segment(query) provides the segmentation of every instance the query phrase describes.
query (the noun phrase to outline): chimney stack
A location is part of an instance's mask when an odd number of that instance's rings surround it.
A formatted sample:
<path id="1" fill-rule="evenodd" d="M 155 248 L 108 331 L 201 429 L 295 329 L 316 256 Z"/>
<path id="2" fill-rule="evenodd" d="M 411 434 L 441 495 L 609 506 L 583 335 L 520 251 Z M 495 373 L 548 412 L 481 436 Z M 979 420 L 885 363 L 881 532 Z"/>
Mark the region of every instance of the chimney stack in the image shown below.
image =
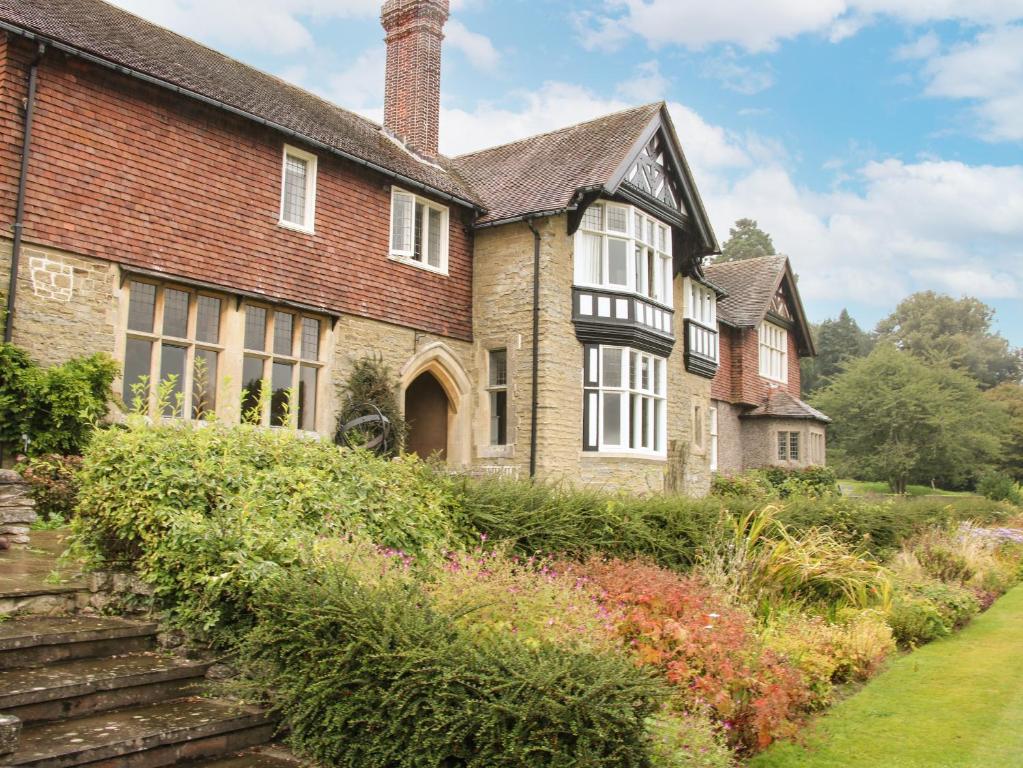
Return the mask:
<path id="1" fill-rule="evenodd" d="M 449 15 L 449 0 L 387 0 L 382 7 L 381 22 L 386 34 L 387 51 L 384 112 L 384 128 L 407 143 L 409 147 L 424 157 L 433 158 L 438 154 L 441 48 L 444 25 Z"/>

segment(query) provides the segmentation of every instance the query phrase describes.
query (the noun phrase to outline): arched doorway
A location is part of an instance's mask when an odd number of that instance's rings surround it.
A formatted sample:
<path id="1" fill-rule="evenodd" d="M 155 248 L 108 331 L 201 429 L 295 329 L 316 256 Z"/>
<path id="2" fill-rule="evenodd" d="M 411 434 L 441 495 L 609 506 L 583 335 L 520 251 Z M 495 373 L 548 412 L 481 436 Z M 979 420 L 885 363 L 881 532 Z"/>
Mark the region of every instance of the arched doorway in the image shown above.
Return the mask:
<path id="1" fill-rule="evenodd" d="M 429 371 L 424 371 L 409 384 L 405 391 L 405 418 L 408 426 L 407 449 L 425 459 L 435 455 L 446 461 L 448 442 L 448 426 L 450 405 L 446 392 L 435 376 Z"/>

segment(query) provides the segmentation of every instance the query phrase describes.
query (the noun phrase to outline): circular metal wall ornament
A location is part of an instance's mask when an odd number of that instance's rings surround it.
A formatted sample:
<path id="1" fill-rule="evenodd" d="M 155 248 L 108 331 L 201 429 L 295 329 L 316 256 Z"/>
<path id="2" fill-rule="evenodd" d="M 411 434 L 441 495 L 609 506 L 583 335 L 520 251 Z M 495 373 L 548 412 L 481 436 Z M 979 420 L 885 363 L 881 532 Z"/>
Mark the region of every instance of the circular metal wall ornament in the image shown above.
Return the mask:
<path id="1" fill-rule="evenodd" d="M 340 425 L 335 436 L 335 442 L 351 448 L 362 448 L 381 455 L 386 455 L 392 447 L 392 426 L 390 420 L 373 404 L 365 403 L 351 409 L 351 413 L 360 414 Z"/>

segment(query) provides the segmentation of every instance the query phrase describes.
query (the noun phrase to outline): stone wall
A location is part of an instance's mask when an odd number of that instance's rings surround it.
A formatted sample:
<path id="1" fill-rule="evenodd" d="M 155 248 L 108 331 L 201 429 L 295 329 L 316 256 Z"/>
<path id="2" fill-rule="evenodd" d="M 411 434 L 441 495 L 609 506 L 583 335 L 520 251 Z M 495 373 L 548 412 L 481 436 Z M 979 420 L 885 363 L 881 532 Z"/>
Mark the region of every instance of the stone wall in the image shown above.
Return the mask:
<path id="1" fill-rule="evenodd" d="M 6 549 L 13 545 L 25 546 L 29 544 L 30 525 L 37 519 L 34 500 L 29 496 L 30 486 L 19 474 L 11 470 L 0 469 L 0 549 Z"/>
<path id="2" fill-rule="evenodd" d="M 715 400 L 713 404 L 718 410 L 718 473 L 725 474 L 734 474 L 744 471 L 743 443 L 745 438 L 743 432 L 743 422 L 739 417 L 743 410 L 740 406 L 736 406 L 724 401 Z"/>
<path id="3" fill-rule="evenodd" d="M 818 463 L 810 460 L 810 432 L 825 433 L 824 426 L 817 422 L 804 419 L 755 418 L 742 420 L 743 463 L 745 470 L 765 466 L 776 466 L 795 469 L 810 466 Z M 782 461 L 778 459 L 777 446 L 777 435 L 778 431 L 792 431 L 800 433 L 800 457 L 798 461 Z"/>
<path id="4" fill-rule="evenodd" d="M 115 353 L 116 300 L 117 268 L 109 263 L 23 242 L 19 269 L 13 342 L 28 351 L 31 357 L 42 365 L 58 364 L 74 357 L 98 352 Z M 9 274 L 12 242 L 6 239 L 0 239 L 0 262 L 5 293 Z"/>

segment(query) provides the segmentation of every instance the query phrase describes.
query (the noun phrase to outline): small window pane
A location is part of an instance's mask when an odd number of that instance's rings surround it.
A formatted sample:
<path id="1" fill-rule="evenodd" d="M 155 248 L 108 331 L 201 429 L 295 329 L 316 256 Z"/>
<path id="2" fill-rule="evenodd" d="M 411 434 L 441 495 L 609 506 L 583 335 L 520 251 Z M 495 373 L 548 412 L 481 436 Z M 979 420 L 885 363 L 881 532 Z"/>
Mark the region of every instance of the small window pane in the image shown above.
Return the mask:
<path id="1" fill-rule="evenodd" d="M 318 373 L 318 368 L 303 365 L 300 369 L 298 400 L 298 425 L 301 430 L 316 431 L 316 404 Z"/>
<path id="2" fill-rule="evenodd" d="M 271 383 L 272 391 L 270 409 L 271 407 L 270 422 L 271 426 L 286 426 L 288 422 L 288 411 L 294 409 L 294 405 L 290 401 L 293 379 L 294 365 L 289 363 L 281 363 L 275 361 L 272 365 L 272 374 Z"/>
<path id="3" fill-rule="evenodd" d="M 617 206 L 609 206 L 607 212 L 608 230 L 623 233 L 628 232 L 628 209 Z"/>
<path id="4" fill-rule="evenodd" d="M 628 281 L 628 241 L 615 239 L 609 239 L 608 244 L 608 282 L 611 284 L 625 286 Z"/>
<path id="5" fill-rule="evenodd" d="M 128 321 L 127 329 L 149 333 L 153 333 L 154 325 L 156 287 L 152 284 L 133 281 L 130 284 Z"/>
<path id="6" fill-rule="evenodd" d="M 194 357 L 192 399 L 192 416 L 196 419 L 201 419 L 215 412 L 216 406 L 216 393 L 218 377 L 218 353 L 210 350 L 196 349 Z"/>
<path id="7" fill-rule="evenodd" d="M 276 312 L 274 320 L 274 337 L 273 348 L 274 354 L 284 355 L 293 356 L 293 343 L 294 317 L 291 313 Z"/>
<path id="8" fill-rule="evenodd" d="M 187 338 L 187 330 L 190 295 L 186 292 L 169 288 L 164 290 L 163 335 L 181 338 Z"/>
<path id="9" fill-rule="evenodd" d="M 778 460 L 787 460 L 788 456 L 788 436 L 786 432 L 779 432 L 777 436 L 778 450 Z"/>
<path id="10" fill-rule="evenodd" d="M 151 387 L 151 370 L 153 342 L 147 340 L 128 338 L 126 342 L 122 395 L 129 412 L 136 409 L 135 390 L 141 389 L 140 396 L 147 400 Z M 142 386 L 144 380 L 146 386 Z"/>
<path id="11" fill-rule="evenodd" d="M 300 226 L 306 226 L 306 202 L 308 165 L 307 160 L 288 154 L 285 160 L 285 172 L 283 210 L 282 215 L 285 221 Z"/>
<path id="12" fill-rule="evenodd" d="M 788 434 L 790 439 L 789 448 L 789 458 L 793 461 L 798 461 L 800 454 L 800 434 L 797 432 L 792 432 Z"/>
<path id="13" fill-rule="evenodd" d="M 506 386 L 507 382 L 507 354 L 505 349 L 491 350 L 489 356 L 489 382 L 492 387 Z"/>
<path id="14" fill-rule="evenodd" d="M 584 212 L 581 225 L 583 229 L 602 231 L 603 227 L 602 217 L 603 211 L 603 207 L 599 205 L 591 205 Z"/>
<path id="15" fill-rule="evenodd" d="M 667 228 L 663 226 L 659 226 L 658 231 L 658 247 L 660 251 L 665 252 L 667 251 Z"/>
<path id="16" fill-rule="evenodd" d="M 441 254 L 442 216 L 440 210 L 429 208 L 429 241 L 427 259 L 427 263 L 431 266 L 438 268 L 441 266 Z"/>
<path id="17" fill-rule="evenodd" d="M 302 331 L 301 354 L 302 359 L 306 360 L 315 361 L 319 361 L 320 321 L 316 319 L 307 317 L 302 319 Z"/>
<path id="18" fill-rule="evenodd" d="M 162 416 L 182 416 L 184 407 L 183 397 L 184 391 L 185 367 L 187 348 L 175 345 L 163 344 L 161 350 L 160 393 L 166 395 Z"/>
<path id="19" fill-rule="evenodd" d="M 638 211 L 634 215 L 634 232 L 637 238 L 641 239 L 643 231 L 644 231 L 642 221 L 643 223 L 643 217 Z"/>
<path id="20" fill-rule="evenodd" d="M 608 445 L 617 446 L 621 444 L 622 419 L 621 415 L 622 397 L 621 393 L 608 392 L 603 394 L 603 442 Z"/>
<path id="21" fill-rule="evenodd" d="M 413 214 L 413 197 L 403 193 L 394 193 L 392 207 L 392 249 L 397 252 L 410 253 L 412 246 Z"/>
<path id="22" fill-rule="evenodd" d="M 605 347 L 602 351 L 602 386 L 607 387 L 613 387 L 617 388 L 622 386 L 622 349 L 614 347 Z"/>
<path id="23" fill-rule="evenodd" d="M 602 283 L 601 253 L 603 240 L 602 236 L 584 233 L 581 242 L 579 278 L 584 284 L 598 285 Z"/>
<path id="24" fill-rule="evenodd" d="M 267 313 L 265 309 L 261 307 L 248 306 L 245 311 L 245 348 L 260 351 L 265 350 L 265 344 Z"/>
<path id="25" fill-rule="evenodd" d="M 420 203 L 415 203 L 415 214 L 413 250 L 412 258 L 416 261 L 423 262 L 423 255 L 422 251 L 423 245 L 423 210 L 424 206 Z"/>
<path id="26" fill-rule="evenodd" d="M 196 328 L 196 337 L 198 341 L 214 344 L 219 343 L 219 338 L 221 315 L 221 300 L 213 297 L 201 295 L 198 298 Z"/>
<path id="27" fill-rule="evenodd" d="M 243 421 L 258 424 L 262 423 L 262 414 L 257 411 L 259 405 L 263 386 L 264 370 L 264 360 L 260 358 L 245 356 L 243 362 L 243 380 L 242 417 Z"/>
<path id="28" fill-rule="evenodd" d="M 492 445 L 507 445 L 507 390 L 497 390 L 490 393 L 491 422 L 490 441 Z"/>

